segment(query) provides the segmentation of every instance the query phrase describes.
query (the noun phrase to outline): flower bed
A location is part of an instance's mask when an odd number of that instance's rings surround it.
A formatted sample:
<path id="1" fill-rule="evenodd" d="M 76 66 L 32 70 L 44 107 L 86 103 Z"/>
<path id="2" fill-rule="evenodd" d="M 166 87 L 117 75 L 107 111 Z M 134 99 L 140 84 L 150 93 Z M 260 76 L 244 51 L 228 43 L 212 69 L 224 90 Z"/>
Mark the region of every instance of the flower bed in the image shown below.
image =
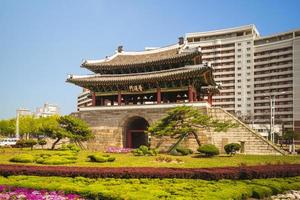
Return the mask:
<path id="1" fill-rule="evenodd" d="M 272 165 L 250 166 L 233 167 L 213 168 L 162 168 L 140 167 L 134 167 L 112 168 L 105 167 L 101 168 L 97 167 L 76 167 L 54 166 L 40 166 L 18 165 L 0 165 L 0 175 L 4 176 L 15 175 L 26 175 L 49 176 L 75 177 L 79 176 L 93 178 L 176 178 L 199 179 L 209 180 L 230 179 L 245 179 L 264 178 L 287 177 L 300 176 L 300 164 L 284 165 Z"/>
<path id="2" fill-rule="evenodd" d="M 0 199 L 3 200 L 53 200 L 83 200 L 85 199 L 79 196 L 80 195 L 72 194 L 66 194 L 62 191 L 56 191 L 38 190 L 23 188 L 11 187 L 3 185 L 0 185 Z"/>
<path id="3" fill-rule="evenodd" d="M 114 147 L 109 147 L 106 149 L 106 153 L 130 153 L 133 149 L 132 148 L 128 148 Z"/>

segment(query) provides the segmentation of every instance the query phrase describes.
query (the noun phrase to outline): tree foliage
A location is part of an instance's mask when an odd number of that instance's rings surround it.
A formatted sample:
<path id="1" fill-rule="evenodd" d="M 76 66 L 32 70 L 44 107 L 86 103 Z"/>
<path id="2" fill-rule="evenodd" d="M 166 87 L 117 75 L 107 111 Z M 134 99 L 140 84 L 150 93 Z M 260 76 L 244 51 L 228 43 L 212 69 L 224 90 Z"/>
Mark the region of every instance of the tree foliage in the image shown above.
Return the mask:
<path id="1" fill-rule="evenodd" d="M 166 116 L 161 119 L 148 128 L 148 132 L 154 135 L 159 136 L 168 136 L 179 139 L 169 150 L 169 152 L 173 151 L 179 145 L 182 140 L 190 135 L 194 136 L 199 146 L 201 145 L 200 140 L 198 136 L 199 129 L 207 129 L 212 128 L 215 132 L 226 131 L 230 128 L 237 126 L 237 125 L 228 120 L 229 121 L 221 121 L 214 118 L 206 114 L 204 114 L 197 109 L 192 107 L 186 106 L 180 106 L 173 109 L 168 112 Z"/>

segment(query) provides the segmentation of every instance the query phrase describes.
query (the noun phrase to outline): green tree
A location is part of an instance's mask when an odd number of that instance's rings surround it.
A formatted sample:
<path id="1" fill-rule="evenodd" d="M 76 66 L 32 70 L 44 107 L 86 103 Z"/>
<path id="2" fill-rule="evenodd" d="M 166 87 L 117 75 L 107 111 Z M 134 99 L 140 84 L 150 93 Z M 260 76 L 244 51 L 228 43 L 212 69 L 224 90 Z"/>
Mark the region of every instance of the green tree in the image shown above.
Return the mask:
<path id="1" fill-rule="evenodd" d="M 69 133 L 63 128 L 60 125 L 58 121 L 58 119 L 61 117 L 57 116 L 52 116 L 43 119 L 41 124 L 40 131 L 41 132 L 46 136 L 50 138 L 55 140 L 52 145 L 51 149 L 55 149 L 55 147 L 59 141 L 63 139 L 63 138 L 70 137 Z"/>
<path id="2" fill-rule="evenodd" d="M 8 119 L 6 120 L 0 120 L 0 135 L 5 137 L 14 135 L 15 133 L 15 126 L 16 122 L 15 119 Z"/>
<path id="3" fill-rule="evenodd" d="M 223 131 L 227 131 L 229 128 L 238 126 L 230 121 L 220 121 L 200 112 L 200 111 L 195 108 L 187 106 L 179 106 L 167 112 L 167 115 L 152 125 L 148 128 L 148 132 L 154 135 L 159 136 L 169 136 L 178 139 L 176 143 L 172 145 L 168 151 L 170 153 L 176 150 L 176 149 L 183 140 L 190 135 L 194 136 L 196 140 L 198 145 L 202 145 L 198 136 L 199 129 L 207 129 L 212 128 L 213 130 L 218 132 Z"/>
<path id="4" fill-rule="evenodd" d="M 46 118 L 43 120 L 40 132 L 44 133 L 46 136 L 51 138 L 55 140 L 53 144 L 52 145 L 51 149 L 54 149 L 58 142 L 64 138 L 68 138 L 73 142 L 77 144 L 82 147 L 81 142 L 87 140 L 93 136 L 91 131 L 87 124 L 83 121 L 75 117 L 65 115 L 67 116 L 54 116 Z"/>
<path id="5" fill-rule="evenodd" d="M 72 142 L 73 142 L 81 147 L 83 147 L 81 142 L 86 141 L 91 138 L 93 137 L 92 131 L 91 131 L 86 122 L 78 118 L 68 115 L 67 115 L 59 118 L 58 121 L 60 125 L 64 130 L 68 132 L 68 135 Z"/>

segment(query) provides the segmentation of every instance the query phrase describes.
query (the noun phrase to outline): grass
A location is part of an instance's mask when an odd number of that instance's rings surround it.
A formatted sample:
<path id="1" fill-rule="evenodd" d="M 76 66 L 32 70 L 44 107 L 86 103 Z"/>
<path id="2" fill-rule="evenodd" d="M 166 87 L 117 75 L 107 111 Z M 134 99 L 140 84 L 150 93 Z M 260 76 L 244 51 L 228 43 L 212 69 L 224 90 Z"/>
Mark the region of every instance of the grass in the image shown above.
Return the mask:
<path id="1" fill-rule="evenodd" d="M 8 177 L 0 177 L 0 185 L 7 185 L 37 189 L 58 190 L 62 190 L 68 193 L 77 193 L 89 198 L 96 199 L 173 199 L 208 199 L 212 200 L 223 199 L 246 199 L 250 197 L 262 198 L 288 190 L 300 190 L 300 177 L 286 178 L 263 179 L 245 180 L 236 181 L 232 180 L 208 181 L 203 180 L 181 179 L 115 179 L 111 178 L 107 179 L 92 179 L 80 177 L 73 178 L 51 177 L 23 176 L 10 176 Z"/>
<path id="2" fill-rule="evenodd" d="M 300 156 L 284 156 L 262 155 L 236 155 L 232 157 L 224 155 L 214 157 L 210 158 L 199 158 L 196 154 L 192 155 L 184 156 L 180 156 L 160 155 L 165 156 L 172 158 L 174 160 L 179 159 L 183 162 L 173 162 L 169 163 L 156 161 L 157 156 L 134 156 L 130 153 L 126 154 L 109 154 L 117 159 L 113 162 L 98 163 L 88 162 L 88 155 L 94 154 L 96 152 L 85 151 L 81 151 L 78 155 L 78 159 L 76 163 L 70 164 L 65 164 L 65 166 L 105 167 L 171 167 L 194 168 L 220 167 L 233 166 L 238 166 L 242 164 L 251 165 L 278 164 L 283 164 L 287 163 L 294 164 L 300 164 Z M 37 155 L 42 153 L 46 153 L 53 154 L 59 152 L 54 150 L 41 150 L 19 149 L 8 148 L 4 149 L 0 149 L 0 164 L 14 164 L 8 160 L 15 156 L 21 154 L 28 154 Z M 40 165 L 38 164 L 34 164 L 30 163 L 30 165 Z"/>

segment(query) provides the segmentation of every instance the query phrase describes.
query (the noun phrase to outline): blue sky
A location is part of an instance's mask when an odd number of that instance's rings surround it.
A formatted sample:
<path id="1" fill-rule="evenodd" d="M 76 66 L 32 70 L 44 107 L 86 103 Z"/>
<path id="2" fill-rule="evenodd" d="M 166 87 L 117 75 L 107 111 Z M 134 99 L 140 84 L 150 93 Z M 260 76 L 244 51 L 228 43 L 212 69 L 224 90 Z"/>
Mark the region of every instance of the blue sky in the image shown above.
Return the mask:
<path id="1" fill-rule="evenodd" d="M 179 1 L 173 0 L 121 0 L 117 1 L 109 0 L 105 1 L 97 0 L 28 0 L 24 1 L 14 0 L 0 0 L 0 114 L 0 119 L 14 117 L 16 108 L 24 107 L 32 110 L 46 102 L 56 104 L 60 106 L 62 114 L 67 114 L 76 110 L 76 99 L 81 90 L 80 88 L 64 82 L 68 74 L 87 74 L 92 73 L 79 67 L 83 59 L 98 59 L 112 54 L 118 45 L 123 45 L 125 50 L 141 50 L 146 46 L 163 46 L 177 42 L 177 38 L 188 32 L 194 32 L 212 30 L 250 24 L 255 24 L 262 35 L 286 31 L 300 27 L 300 1 L 296 0 L 208 0 L 183 0 Z"/>

